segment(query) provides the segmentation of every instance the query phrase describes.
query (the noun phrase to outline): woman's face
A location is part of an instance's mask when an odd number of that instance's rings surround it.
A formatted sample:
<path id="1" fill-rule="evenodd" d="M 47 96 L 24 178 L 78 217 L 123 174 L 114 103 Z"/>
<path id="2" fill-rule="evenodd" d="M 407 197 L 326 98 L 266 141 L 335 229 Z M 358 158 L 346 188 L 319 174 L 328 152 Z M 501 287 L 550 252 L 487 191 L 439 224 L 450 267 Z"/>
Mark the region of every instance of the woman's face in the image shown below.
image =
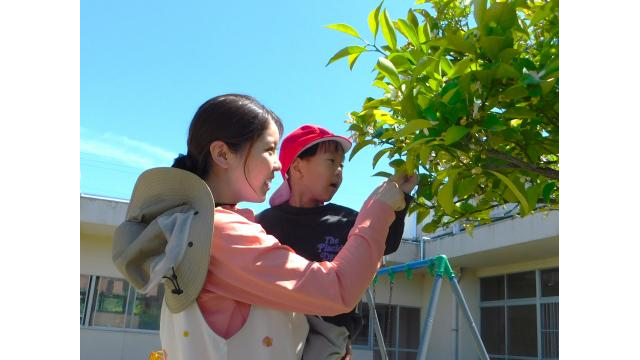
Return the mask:
<path id="1" fill-rule="evenodd" d="M 252 144 L 254 145 L 244 151 L 236 157 L 237 160 L 230 169 L 237 188 L 238 202 L 244 201 L 253 202 L 263 202 L 270 187 L 271 182 L 274 178 L 274 174 L 282 168 L 277 155 L 277 145 L 280 139 L 280 135 L 277 127 L 272 120 L 267 128 L 263 134 Z"/>

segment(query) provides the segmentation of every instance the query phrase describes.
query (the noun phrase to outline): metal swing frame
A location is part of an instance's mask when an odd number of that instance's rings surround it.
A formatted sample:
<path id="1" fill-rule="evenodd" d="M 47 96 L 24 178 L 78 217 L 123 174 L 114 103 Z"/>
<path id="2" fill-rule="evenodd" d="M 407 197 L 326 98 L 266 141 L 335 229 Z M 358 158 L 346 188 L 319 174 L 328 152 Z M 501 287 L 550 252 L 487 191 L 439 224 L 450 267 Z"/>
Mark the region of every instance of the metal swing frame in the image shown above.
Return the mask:
<path id="1" fill-rule="evenodd" d="M 395 273 L 400 272 L 406 272 L 409 277 L 412 270 L 425 267 L 434 277 L 434 281 L 421 335 L 418 353 L 418 360 L 425 360 L 432 330 L 435 313 L 443 278 L 447 277 L 458 305 L 462 311 L 472 333 L 478 355 L 484 360 L 490 360 L 481 338 L 480 334 L 471 314 L 458 283 L 455 273 L 452 269 L 445 255 L 439 255 L 428 259 L 384 268 L 378 271 L 374 280 L 374 284 L 379 276 L 387 274 L 392 278 Z M 383 360 L 388 360 L 387 352 L 382 332 L 375 308 L 375 303 L 372 291 L 372 287 L 369 287 L 366 294 L 370 312 L 373 316 L 373 322 L 376 336 L 381 356 Z"/>

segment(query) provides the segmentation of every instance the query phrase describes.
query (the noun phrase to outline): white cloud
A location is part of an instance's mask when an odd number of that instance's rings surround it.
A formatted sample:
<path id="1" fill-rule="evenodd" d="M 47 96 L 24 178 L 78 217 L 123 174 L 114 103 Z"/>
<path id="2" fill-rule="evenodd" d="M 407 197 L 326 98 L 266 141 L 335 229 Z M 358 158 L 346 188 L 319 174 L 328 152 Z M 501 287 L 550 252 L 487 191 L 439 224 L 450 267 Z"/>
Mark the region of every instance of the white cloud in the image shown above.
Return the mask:
<path id="1" fill-rule="evenodd" d="M 80 152 L 86 154 L 102 157 L 124 165 L 140 169 L 146 169 L 159 166 L 169 166 L 177 155 L 177 153 L 140 141 L 123 136 L 110 133 L 99 134 L 85 128 L 81 127 L 80 142 Z"/>

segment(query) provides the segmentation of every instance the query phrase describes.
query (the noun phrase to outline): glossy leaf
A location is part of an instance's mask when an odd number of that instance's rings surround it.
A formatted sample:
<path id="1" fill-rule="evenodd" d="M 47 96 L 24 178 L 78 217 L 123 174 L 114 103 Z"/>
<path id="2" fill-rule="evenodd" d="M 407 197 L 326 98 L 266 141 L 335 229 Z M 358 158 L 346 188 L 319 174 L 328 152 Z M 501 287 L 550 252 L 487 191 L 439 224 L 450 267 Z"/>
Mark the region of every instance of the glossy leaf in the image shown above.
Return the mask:
<path id="1" fill-rule="evenodd" d="M 436 197 L 437 197 L 438 203 L 444 210 L 447 214 L 453 216 L 455 211 L 453 192 L 455 176 L 450 176 L 447 181 L 439 190 Z"/>
<path id="2" fill-rule="evenodd" d="M 395 31 L 393 24 L 386 10 L 383 10 L 380 16 L 380 22 L 382 26 L 382 31 L 383 35 L 389 46 L 392 50 L 395 50 L 397 46 L 397 43 Z"/>
<path id="3" fill-rule="evenodd" d="M 363 39 L 362 38 L 356 29 L 347 24 L 337 23 L 339 24 L 331 24 L 326 26 L 326 28 L 333 29 L 355 37 L 359 39 Z"/>
<path id="4" fill-rule="evenodd" d="M 378 69 L 389 79 L 394 86 L 399 87 L 400 81 L 399 77 L 398 72 L 392 62 L 385 58 L 381 56 L 378 60 L 377 65 Z"/>
<path id="5" fill-rule="evenodd" d="M 370 140 L 364 140 L 366 141 L 361 141 L 356 143 L 354 147 L 352 149 L 349 156 L 349 160 L 350 160 L 361 150 L 365 147 L 365 146 L 374 144 L 374 142 Z"/>
<path id="6" fill-rule="evenodd" d="M 375 9 L 371 11 L 368 17 L 368 25 L 371 31 L 371 32 L 374 36 L 374 43 L 377 36 L 378 31 L 379 27 L 379 16 L 381 7 L 384 1 L 382 1 Z"/>
<path id="7" fill-rule="evenodd" d="M 327 66 L 335 61 L 347 56 L 354 54 L 362 53 L 363 52 L 367 50 L 364 47 L 360 46 L 347 46 L 342 49 L 335 54 L 329 61 L 325 66 Z"/>
<path id="8" fill-rule="evenodd" d="M 529 205 L 526 199 L 523 194 L 519 191 L 512 181 L 502 174 L 492 170 L 487 170 L 493 174 L 501 180 L 511 191 L 515 195 L 519 202 L 523 212 L 525 214 L 529 212 Z"/>
<path id="9" fill-rule="evenodd" d="M 469 133 L 470 129 L 462 126 L 451 126 L 446 132 L 444 136 L 445 145 L 449 145 L 454 143 L 458 141 L 463 137 Z"/>
<path id="10" fill-rule="evenodd" d="M 419 46 L 420 42 L 415 28 L 409 23 L 405 20 L 403 19 L 399 19 L 398 22 L 398 27 L 401 33 L 415 46 Z"/>
<path id="11" fill-rule="evenodd" d="M 362 53 L 360 52 L 361 53 L 356 53 L 349 55 L 348 59 L 349 69 L 352 70 L 352 69 L 355 64 L 355 63 L 358 58 Z"/>
<path id="12" fill-rule="evenodd" d="M 473 60 L 473 59 L 468 57 L 458 62 L 454 67 L 452 72 L 449 76 L 449 78 L 454 78 L 462 74 L 468 70 Z"/>
<path id="13" fill-rule="evenodd" d="M 393 147 L 387 147 L 389 148 L 385 148 L 377 152 L 374 156 L 372 163 L 372 167 L 375 168 L 381 157 L 385 155 L 387 153 L 394 149 Z"/>
<path id="14" fill-rule="evenodd" d="M 376 173 L 371 176 L 377 177 L 381 177 L 388 178 L 392 176 L 393 175 L 389 173 L 384 171 L 380 171 Z"/>

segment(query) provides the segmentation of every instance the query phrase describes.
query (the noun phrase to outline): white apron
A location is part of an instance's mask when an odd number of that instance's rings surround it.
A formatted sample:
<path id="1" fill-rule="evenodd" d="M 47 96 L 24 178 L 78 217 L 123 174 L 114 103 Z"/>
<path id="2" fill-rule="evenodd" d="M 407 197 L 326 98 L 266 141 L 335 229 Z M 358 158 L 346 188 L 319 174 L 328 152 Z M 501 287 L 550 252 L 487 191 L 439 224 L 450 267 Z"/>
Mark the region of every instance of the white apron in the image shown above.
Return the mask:
<path id="1" fill-rule="evenodd" d="M 230 339 L 226 340 L 219 336 L 208 326 L 195 301 L 182 312 L 175 314 L 170 312 L 163 301 L 160 323 L 160 336 L 163 349 L 167 360 L 301 360 L 309 328 L 308 323 L 304 314 L 283 312 L 252 305 L 247 320 L 241 329 L 234 335 Z"/>

